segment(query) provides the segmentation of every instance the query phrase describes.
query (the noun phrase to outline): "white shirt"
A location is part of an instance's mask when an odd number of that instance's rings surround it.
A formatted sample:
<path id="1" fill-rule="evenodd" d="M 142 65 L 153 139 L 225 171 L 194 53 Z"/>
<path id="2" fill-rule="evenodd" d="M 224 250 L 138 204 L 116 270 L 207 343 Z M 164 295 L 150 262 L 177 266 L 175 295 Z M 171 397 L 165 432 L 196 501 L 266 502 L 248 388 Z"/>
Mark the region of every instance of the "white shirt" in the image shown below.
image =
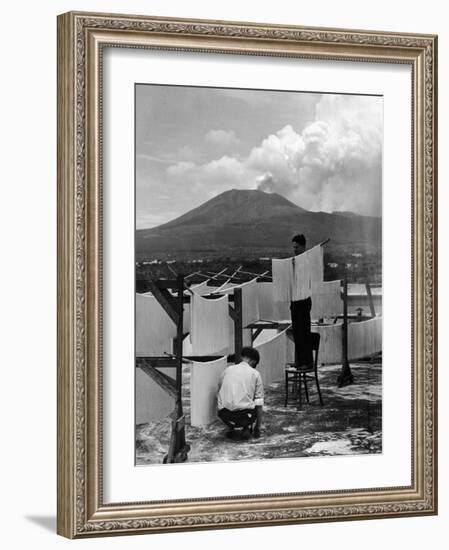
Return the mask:
<path id="1" fill-rule="evenodd" d="M 260 373 L 245 362 L 232 365 L 226 368 L 223 372 L 221 376 L 218 395 L 218 409 L 226 408 L 230 411 L 248 409 L 253 409 L 257 406 L 263 406 L 263 385 Z"/>

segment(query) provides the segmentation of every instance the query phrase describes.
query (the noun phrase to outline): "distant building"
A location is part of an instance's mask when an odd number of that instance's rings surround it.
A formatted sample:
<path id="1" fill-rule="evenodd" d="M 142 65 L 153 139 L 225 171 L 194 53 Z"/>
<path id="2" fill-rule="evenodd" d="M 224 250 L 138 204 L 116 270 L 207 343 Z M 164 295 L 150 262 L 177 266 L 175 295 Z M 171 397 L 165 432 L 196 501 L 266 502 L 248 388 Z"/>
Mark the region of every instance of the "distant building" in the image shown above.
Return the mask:
<path id="1" fill-rule="evenodd" d="M 363 257 L 362 253 L 355 252 L 350 255 L 353 257 L 359 258 Z"/>
<path id="2" fill-rule="evenodd" d="M 166 264 L 171 264 L 176 263 L 176 260 L 168 260 L 167 259 Z"/>
<path id="3" fill-rule="evenodd" d="M 338 267 L 338 263 L 332 262 L 331 262 L 326 265 L 331 268 L 336 268 Z"/>

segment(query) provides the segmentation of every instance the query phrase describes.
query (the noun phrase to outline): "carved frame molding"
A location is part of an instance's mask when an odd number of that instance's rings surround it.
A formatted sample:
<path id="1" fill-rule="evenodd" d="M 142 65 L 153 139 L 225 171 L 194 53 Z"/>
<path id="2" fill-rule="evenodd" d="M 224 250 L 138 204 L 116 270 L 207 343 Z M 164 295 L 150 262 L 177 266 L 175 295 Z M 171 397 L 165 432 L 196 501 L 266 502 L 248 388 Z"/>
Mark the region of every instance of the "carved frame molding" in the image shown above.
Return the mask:
<path id="1" fill-rule="evenodd" d="M 293 523 L 435 514 L 437 510 L 436 369 L 437 333 L 436 194 L 437 139 L 436 118 L 437 36 L 267 25 L 235 22 L 207 21 L 71 12 L 58 17 L 58 533 L 73 538 L 104 535 L 268 525 Z M 409 64 L 412 68 L 413 179 L 412 216 L 413 333 L 412 338 L 413 375 L 412 400 L 412 461 L 413 481 L 410 487 L 383 488 L 311 493 L 268 495 L 106 505 L 102 501 L 101 385 L 102 363 L 102 262 L 101 123 L 102 49 L 107 46 L 226 53 Z"/>

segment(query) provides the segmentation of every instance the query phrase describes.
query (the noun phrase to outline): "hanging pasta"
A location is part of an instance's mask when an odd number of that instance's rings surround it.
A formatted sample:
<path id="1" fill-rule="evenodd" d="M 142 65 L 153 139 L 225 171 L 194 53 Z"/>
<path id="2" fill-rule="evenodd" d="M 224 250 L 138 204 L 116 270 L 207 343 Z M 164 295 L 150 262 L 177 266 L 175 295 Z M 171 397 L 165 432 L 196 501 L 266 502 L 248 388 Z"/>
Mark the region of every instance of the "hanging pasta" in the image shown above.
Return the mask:
<path id="1" fill-rule="evenodd" d="M 332 318 L 343 314 L 343 301 L 341 295 L 341 282 L 338 280 L 336 281 L 323 282 L 316 286 L 312 294 L 312 301 L 311 318 L 313 319 L 326 318 Z"/>
<path id="2" fill-rule="evenodd" d="M 258 282 L 257 285 L 258 298 L 259 310 L 259 316 L 261 320 L 275 320 L 274 305 L 274 284 L 269 282 Z"/>
<path id="3" fill-rule="evenodd" d="M 190 310 L 191 322 L 191 335 L 192 351 L 193 355 L 207 355 L 228 354 L 230 345 L 229 338 L 229 306 L 228 295 L 217 299 L 208 299 L 192 293 Z"/>
<path id="4" fill-rule="evenodd" d="M 336 364 L 342 362 L 343 354 L 342 337 L 343 339 L 343 323 L 341 322 L 335 324 L 312 326 L 312 332 L 316 332 L 320 334 L 320 340 L 318 362 L 325 364 Z"/>
<path id="5" fill-rule="evenodd" d="M 173 349 L 173 340 L 176 336 L 177 330 L 176 325 L 156 299 L 152 296 L 136 294 L 136 325 L 135 329 L 136 339 L 136 357 L 149 356 L 163 356 L 167 353 L 172 353 Z"/>
<path id="6" fill-rule="evenodd" d="M 322 283 L 324 270 L 323 257 L 323 246 L 318 245 L 293 258 L 293 268 L 292 301 L 302 300 L 312 296 L 313 291 Z"/>
<path id="7" fill-rule="evenodd" d="M 320 244 L 301 254 L 296 256 L 285 259 L 272 259 L 272 267 L 274 290 L 273 294 L 275 302 L 282 302 L 286 303 L 305 299 L 311 296 L 315 288 L 321 284 L 323 280 L 324 265 L 323 262 L 323 248 Z"/>
<path id="8" fill-rule="evenodd" d="M 227 366 L 227 357 L 222 357 L 214 361 L 206 362 L 192 362 L 191 366 L 190 387 L 190 417 L 192 426 L 205 426 L 217 419 L 217 397 L 219 384 L 221 375 Z"/>
<path id="9" fill-rule="evenodd" d="M 272 338 L 255 347 L 260 353 L 260 361 L 257 368 L 261 375 L 264 385 L 267 385 L 282 379 L 286 363 L 287 355 L 287 329 L 275 335 L 273 338 Z"/>
<path id="10" fill-rule="evenodd" d="M 348 328 L 348 359 L 350 360 L 359 359 L 373 355 L 381 351 L 382 349 L 381 333 L 382 321 L 382 317 L 376 317 L 365 321 L 349 323 Z"/>
<path id="11" fill-rule="evenodd" d="M 258 284 L 256 278 L 248 282 L 238 285 L 233 285 L 221 291 L 216 291 L 230 295 L 231 294 L 235 295 L 235 290 L 240 289 L 242 293 L 242 322 L 244 327 L 260 319 Z"/>
<path id="12" fill-rule="evenodd" d="M 165 391 L 155 380 L 138 368 L 136 371 L 135 385 L 136 413 L 136 424 L 140 424 L 158 421 L 168 416 L 173 411 L 175 404 L 174 398 Z M 157 369 L 160 371 L 172 377 L 174 369 Z"/>
<path id="13" fill-rule="evenodd" d="M 208 287 L 207 280 L 203 282 L 195 285 L 193 285 L 189 288 L 196 294 L 202 296 L 210 294 L 214 289 L 213 287 L 209 286 Z"/>

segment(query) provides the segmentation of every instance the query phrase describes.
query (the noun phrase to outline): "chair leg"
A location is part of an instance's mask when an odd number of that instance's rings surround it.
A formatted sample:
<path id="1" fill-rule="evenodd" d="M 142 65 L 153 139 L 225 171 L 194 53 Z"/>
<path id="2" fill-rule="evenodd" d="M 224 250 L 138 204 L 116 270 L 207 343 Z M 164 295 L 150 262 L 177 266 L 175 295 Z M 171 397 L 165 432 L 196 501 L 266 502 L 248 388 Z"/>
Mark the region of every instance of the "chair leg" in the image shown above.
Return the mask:
<path id="1" fill-rule="evenodd" d="M 323 402 L 322 395 L 320 389 L 320 387 L 317 373 L 315 373 L 315 377 L 318 394 L 319 395 L 320 405 L 323 406 Z"/>
<path id="2" fill-rule="evenodd" d="M 307 403 L 309 403 L 309 396 L 307 384 L 306 374 L 304 373 L 303 372 L 303 377 L 305 393 Z"/>
<path id="3" fill-rule="evenodd" d="M 298 392 L 298 409 L 299 411 L 302 407 L 302 384 L 301 377 L 299 374 L 296 378 L 295 376 L 295 380 L 297 384 Z"/>
<path id="4" fill-rule="evenodd" d="M 284 407 L 287 407 L 288 403 L 288 386 L 289 384 L 288 373 L 285 373 L 285 398 Z"/>

